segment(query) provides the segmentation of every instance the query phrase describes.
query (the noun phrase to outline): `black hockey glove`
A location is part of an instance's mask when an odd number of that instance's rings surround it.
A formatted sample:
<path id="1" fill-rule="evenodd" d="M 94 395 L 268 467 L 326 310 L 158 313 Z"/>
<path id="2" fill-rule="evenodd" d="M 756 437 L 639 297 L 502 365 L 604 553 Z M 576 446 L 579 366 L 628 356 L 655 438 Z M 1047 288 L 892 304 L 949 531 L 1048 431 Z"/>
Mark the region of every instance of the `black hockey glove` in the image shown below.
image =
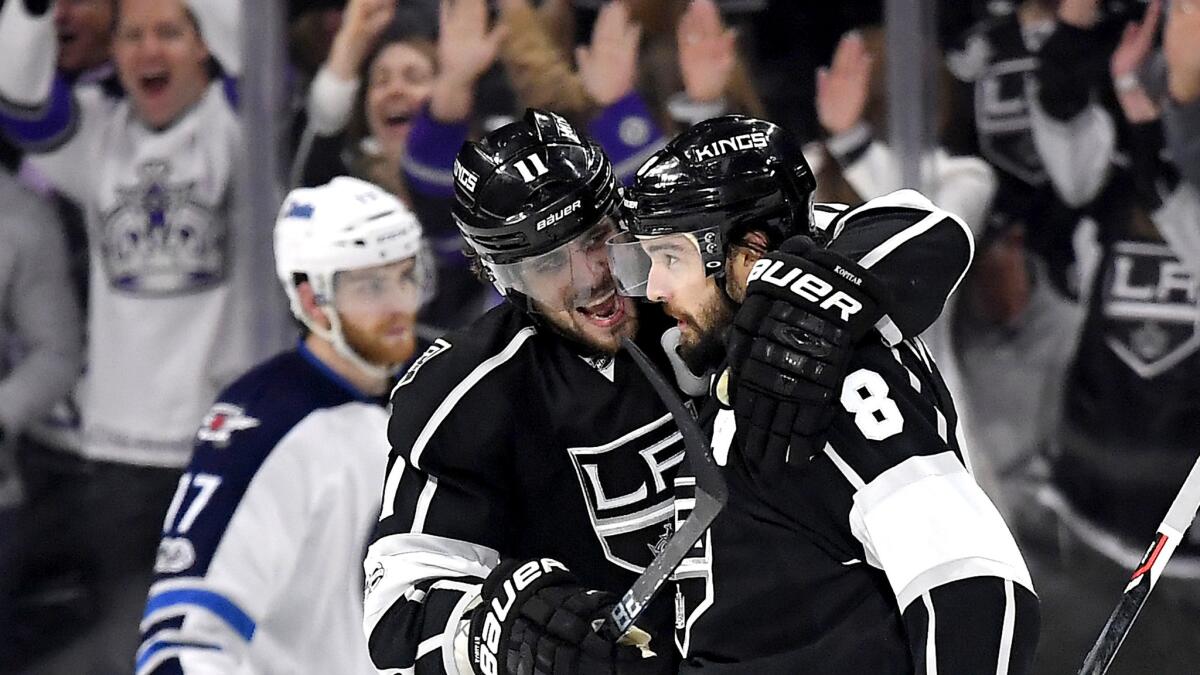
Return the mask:
<path id="1" fill-rule="evenodd" d="M 470 657 L 473 671 L 478 675 L 586 675 L 645 674 L 662 672 L 664 658 L 644 658 L 639 648 L 615 644 L 601 637 L 593 627 L 617 601 L 615 595 L 582 587 L 565 566 L 555 560 L 545 558 L 524 561 L 514 560 L 504 561 L 492 571 L 484 582 L 481 593 L 482 604 L 475 609 L 470 622 Z"/>
<path id="2" fill-rule="evenodd" d="M 788 457 L 800 462 L 823 447 L 825 433 L 835 413 L 834 406 L 855 344 L 871 331 L 882 315 L 881 302 L 886 293 L 864 268 L 844 256 L 816 246 L 809 237 L 799 236 L 786 240 L 778 251 L 769 252 L 753 266 L 748 283 L 746 298 L 736 316 L 728 347 L 729 377 L 721 386 L 728 388 L 723 400 L 733 406 L 744 458 L 761 472 L 781 467 Z"/>

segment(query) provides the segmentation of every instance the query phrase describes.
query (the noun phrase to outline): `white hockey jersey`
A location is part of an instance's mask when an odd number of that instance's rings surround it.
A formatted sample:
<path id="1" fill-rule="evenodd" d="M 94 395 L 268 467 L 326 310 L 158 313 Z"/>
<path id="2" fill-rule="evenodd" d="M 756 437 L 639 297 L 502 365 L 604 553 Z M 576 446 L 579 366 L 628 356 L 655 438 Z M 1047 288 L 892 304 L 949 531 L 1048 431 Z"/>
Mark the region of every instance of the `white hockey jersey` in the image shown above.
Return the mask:
<path id="1" fill-rule="evenodd" d="M 387 413 L 380 404 L 361 395 L 302 347 L 276 357 L 247 373 L 222 394 L 198 430 L 195 453 L 166 514 L 153 582 L 141 626 L 143 642 L 138 651 L 136 674 L 215 673 L 374 674 L 363 633 L 363 553 L 379 509 L 379 494 L 388 454 Z"/>
<path id="2" fill-rule="evenodd" d="M 166 129 L 151 129 L 138 120 L 130 102 L 109 84 L 70 85 L 61 78 L 37 77 L 31 72 L 54 64 L 33 52 L 0 64 L 0 129 L 31 152 L 28 163 L 86 210 L 91 261 L 88 327 L 88 372 L 80 391 L 84 455 L 97 459 L 155 466 L 182 466 L 187 463 L 193 430 L 218 391 L 246 369 L 281 347 L 254 340 L 254 322 L 264 320 L 252 305 L 256 297 L 253 235 L 234 176 L 243 135 L 232 104 L 230 82 L 214 79 L 201 99 Z M 52 20 L 23 18 L 11 4 L 0 15 L 0 37 L 24 19 L 23 32 L 41 35 L 34 51 L 54 48 Z"/>

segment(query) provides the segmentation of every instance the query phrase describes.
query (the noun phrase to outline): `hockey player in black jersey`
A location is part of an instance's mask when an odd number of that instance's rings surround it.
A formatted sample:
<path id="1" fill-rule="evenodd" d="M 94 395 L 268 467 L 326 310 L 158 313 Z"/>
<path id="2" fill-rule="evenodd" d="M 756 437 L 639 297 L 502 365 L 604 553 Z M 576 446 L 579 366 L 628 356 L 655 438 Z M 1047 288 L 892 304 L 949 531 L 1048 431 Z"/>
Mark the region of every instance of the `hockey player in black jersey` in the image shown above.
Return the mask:
<path id="1" fill-rule="evenodd" d="M 753 673 L 1025 673 L 1030 667 L 1038 631 L 1038 605 L 1024 561 L 1003 520 L 973 479 L 951 398 L 919 338 L 890 345 L 876 338 L 864 339 L 846 361 L 830 358 L 829 341 L 844 331 L 862 337 L 900 298 L 874 283 L 891 268 L 911 266 L 921 246 L 950 246 L 967 231 L 959 220 L 908 190 L 847 210 L 810 207 L 813 185 L 799 148 L 776 126 L 758 119 L 729 117 L 706 121 L 683 133 L 647 161 L 626 193 L 627 231 L 610 243 L 612 266 L 621 288 L 661 303 L 685 333 L 681 343 L 692 368 L 716 367 L 724 351 L 710 347 L 729 337 L 729 374 L 722 377 L 701 418 L 714 424 L 714 457 L 729 481 L 729 503 L 677 571 L 676 640 L 685 658 L 680 672 Z M 816 410 L 830 393 L 812 383 L 826 370 L 849 373 L 834 386 L 831 418 Z M 809 322 L 825 327 L 822 335 L 799 335 L 791 327 Z M 687 480 L 680 478 L 679 519 L 686 515 Z"/>
<path id="2" fill-rule="evenodd" d="M 367 584 L 365 624 L 372 660 L 382 672 L 413 668 L 415 673 L 533 673 L 548 674 L 675 671 L 670 596 L 652 604 L 638 624 L 653 636 L 649 647 L 659 656 L 645 660 L 638 649 L 606 643 L 593 633 L 593 623 L 667 542 L 674 529 L 673 480 L 684 454 L 679 434 L 666 409 L 626 353 L 617 351 L 618 336 L 631 336 L 665 368 L 670 366 L 659 339 L 669 322 L 659 309 L 616 294 L 604 243 L 616 230 L 618 195 L 610 164 L 595 144 L 557 115 L 530 110 L 522 120 L 463 146 L 456 164 L 456 221 L 483 268 L 508 300 L 467 328 L 437 340 L 400 380 L 392 395 L 391 445 L 380 520 L 365 562 Z M 962 248 L 925 248 L 914 254 L 930 264 L 887 285 L 928 285 L 943 301 L 970 259 Z M 887 332 L 913 336 L 938 315 L 908 315 L 880 323 Z M 798 333 L 821 328 L 812 323 L 794 327 Z"/>

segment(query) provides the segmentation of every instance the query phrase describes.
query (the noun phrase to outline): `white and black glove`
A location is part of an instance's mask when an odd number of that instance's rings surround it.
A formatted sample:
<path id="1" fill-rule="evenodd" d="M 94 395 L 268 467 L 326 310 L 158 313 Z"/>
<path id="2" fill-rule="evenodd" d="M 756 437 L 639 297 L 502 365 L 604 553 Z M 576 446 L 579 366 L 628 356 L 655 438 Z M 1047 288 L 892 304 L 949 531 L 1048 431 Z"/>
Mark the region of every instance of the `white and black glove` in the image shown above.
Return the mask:
<path id="1" fill-rule="evenodd" d="M 768 253 L 752 268 L 745 300 L 736 315 L 727 350 L 729 369 L 724 402 L 733 406 L 743 456 L 755 472 L 776 470 L 791 457 L 801 462 L 823 447 L 826 432 L 835 413 L 834 406 L 855 345 L 872 329 L 882 316 L 885 292 L 866 269 L 844 256 L 816 246 L 810 237 L 798 236 L 786 240 L 779 250 Z"/>
<path id="2" fill-rule="evenodd" d="M 585 588 L 563 564 L 548 558 L 528 560 L 506 560 L 496 567 L 485 580 L 481 592 L 481 605 L 475 608 L 469 627 L 469 652 L 472 669 L 478 675 L 645 675 L 663 672 L 665 658 L 645 657 L 639 648 L 611 642 L 595 632 L 594 624 L 604 617 L 617 600 L 613 594 Z"/>

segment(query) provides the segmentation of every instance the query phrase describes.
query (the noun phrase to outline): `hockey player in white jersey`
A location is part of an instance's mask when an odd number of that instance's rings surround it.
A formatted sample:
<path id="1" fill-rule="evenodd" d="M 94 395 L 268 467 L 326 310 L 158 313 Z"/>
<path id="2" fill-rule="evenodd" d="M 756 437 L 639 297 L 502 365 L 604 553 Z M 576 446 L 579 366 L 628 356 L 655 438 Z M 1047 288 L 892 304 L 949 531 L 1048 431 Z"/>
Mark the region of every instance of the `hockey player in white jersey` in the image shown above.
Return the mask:
<path id="1" fill-rule="evenodd" d="M 194 454 L 165 516 L 155 574 L 141 626 L 143 641 L 137 655 L 137 673 L 373 673 L 362 631 L 362 554 L 379 508 L 378 487 L 388 456 L 384 399 L 399 367 L 410 359 L 415 347 L 415 314 L 428 290 L 427 261 L 421 252 L 421 227 L 405 205 L 372 184 L 341 176 L 325 186 L 294 190 L 283 203 L 275 230 L 276 267 L 295 314 L 308 333 L 297 347 L 253 368 L 222 393 L 197 432 Z"/>

